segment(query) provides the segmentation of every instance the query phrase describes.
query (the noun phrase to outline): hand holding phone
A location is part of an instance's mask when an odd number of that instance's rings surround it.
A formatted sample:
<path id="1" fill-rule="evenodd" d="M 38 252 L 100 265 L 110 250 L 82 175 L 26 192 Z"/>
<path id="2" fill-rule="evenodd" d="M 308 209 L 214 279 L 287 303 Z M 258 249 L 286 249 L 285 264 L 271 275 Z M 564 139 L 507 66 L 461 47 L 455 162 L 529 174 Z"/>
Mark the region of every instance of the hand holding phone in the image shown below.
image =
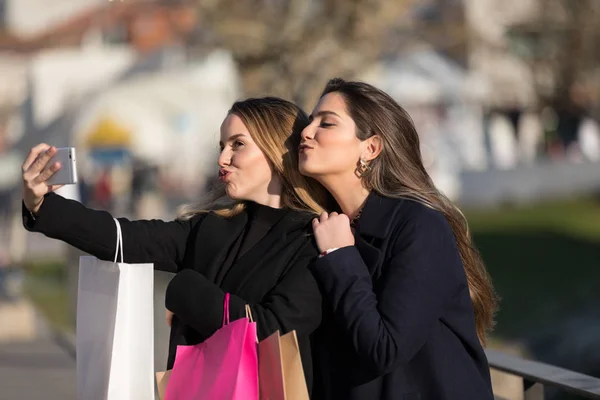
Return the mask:
<path id="1" fill-rule="evenodd" d="M 43 201 L 45 195 L 50 192 L 56 190 L 65 184 L 72 184 L 77 182 L 77 175 L 75 153 L 75 148 L 65 148 L 59 149 L 42 143 L 32 148 L 22 166 L 23 190 L 23 200 L 26 208 L 33 214 L 37 213 Z"/>
<path id="2" fill-rule="evenodd" d="M 59 162 L 61 166 L 57 172 L 47 180 L 47 185 L 60 185 L 73 184 L 77 183 L 77 174 L 75 152 L 75 147 L 67 147 L 65 148 L 56 148 L 56 154 L 49 160 L 49 165 L 51 165 L 55 162 Z"/>

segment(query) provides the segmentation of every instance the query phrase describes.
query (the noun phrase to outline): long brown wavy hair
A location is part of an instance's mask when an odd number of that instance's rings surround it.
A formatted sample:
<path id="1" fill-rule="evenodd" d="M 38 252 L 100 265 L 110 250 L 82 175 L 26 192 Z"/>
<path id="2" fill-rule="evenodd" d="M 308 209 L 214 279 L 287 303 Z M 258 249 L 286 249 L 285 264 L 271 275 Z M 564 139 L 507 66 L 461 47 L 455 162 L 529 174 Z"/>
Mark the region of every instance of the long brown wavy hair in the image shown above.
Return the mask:
<path id="1" fill-rule="evenodd" d="M 494 326 L 494 318 L 498 302 L 491 280 L 478 251 L 474 246 L 466 219 L 463 214 L 445 195 L 438 191 L 423 165 L 421 155 L 419 138 L 413 122 L 407 111 L 387 94 L 371 85 L 361 82 L 349 82 L 336 78 L 329 81 L 320 97 L 333 92 L 341 94 L 344 98 L 348 112 L 356 124 L 356 134 L 361 141 L 378 134 L 383 142 L 381 154 L 370 163 L 371 169 L 363 179 L 363 186 L 383 196 L 394 198 L 406 198 L 414 200 L 443 213 L 450 225 L 456 240 L 466 275 L 473 307 L 477 332 L 480 342 L 485 346 L 487 334 Z"/>
<path id="2" fill-rule="evenodd" d="M 320 214 L 330 200 L 327 192 L 318 182 L 301 174 L 298 169 L 298 146 L 301 139 L 300 135 L 302 131 L 309 123 L 308 115 L 300 108 L 293 103 L 277 97 L 264 97 L 260 98 L 251 98 L 235 102 L 227 114 L 234 114 L 239 117 L 247 128 L 252 138 L 260 149 L 265 155 L 276 173 L 282 178 L 283 188 L 281 199 L 282 207 L 316 214 Z M 179 219 L 188 219 L 198 214 L 213 211 L 217 214 L 224 217 L 231 217 L 239 214 L 245 209 L 245 202 L 232 200 L 226 194 L 224 185 L 219 184 L 209 192 L 206 200 L 194 205 L 183 206 L 179 211 Z"/>

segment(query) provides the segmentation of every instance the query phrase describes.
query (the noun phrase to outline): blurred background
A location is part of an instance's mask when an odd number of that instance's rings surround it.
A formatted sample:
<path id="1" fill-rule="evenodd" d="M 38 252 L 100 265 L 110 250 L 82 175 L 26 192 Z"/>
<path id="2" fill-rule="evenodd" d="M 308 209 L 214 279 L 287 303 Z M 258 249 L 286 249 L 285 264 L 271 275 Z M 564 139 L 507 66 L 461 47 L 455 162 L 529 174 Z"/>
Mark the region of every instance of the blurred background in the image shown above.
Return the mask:
<path id="1" fill-rule="evenodd" d="M 502 301 L 490 347 L 600 377 L 600 148 L 600 0 L 197 0 L 0 0 L 0 388 L 0 399 L 75 399 L 74 329 L 79 251 L 23 229 L 21 220 L 20 167 L 30 148 L 38 143 L 77 147 L 80 184 L 61 189 L 60 194 L 129 218 L 173 218 L 179 205 L 199 198 L 215 174 L 219 125 L 235 99 L 270 94 L 292 99 L 310 112 L 329 77 L 365 80 L 388 92 L 412 115 L 421 137 L 423 159 L 437 186 L 463 208 Z M 156 272 L 156 370 L 164 369 L 167 336 L 163 298 L 168 275 Z M 506 398 L 520 398 L 519 383 L 495 372 L 494 388 Z M 547 390 L 547 398 L 576 399 Z"/>

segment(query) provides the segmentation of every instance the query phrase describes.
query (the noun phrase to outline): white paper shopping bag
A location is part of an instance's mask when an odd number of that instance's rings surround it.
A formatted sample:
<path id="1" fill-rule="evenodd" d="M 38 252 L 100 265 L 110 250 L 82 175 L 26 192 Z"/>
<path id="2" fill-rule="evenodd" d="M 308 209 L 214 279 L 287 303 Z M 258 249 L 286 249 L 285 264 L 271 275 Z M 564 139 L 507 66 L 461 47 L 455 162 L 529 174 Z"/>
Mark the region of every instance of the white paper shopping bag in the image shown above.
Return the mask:
<path id="1" fill-rule="evenodd" d="M 119 222 L 115 218 L 117 233 L 117 244 L 114 262 L 102 261 L 92 256 L 80 257 L 76 331 L 77 371 L 77 399 L 120 400 L 154 400 L 154 341 L 153 306 L 153 264 L 127 264 L 123 262 L 123 242 Z M 117 263 L 119 249 L 121 254 L 121 262 Z"/>

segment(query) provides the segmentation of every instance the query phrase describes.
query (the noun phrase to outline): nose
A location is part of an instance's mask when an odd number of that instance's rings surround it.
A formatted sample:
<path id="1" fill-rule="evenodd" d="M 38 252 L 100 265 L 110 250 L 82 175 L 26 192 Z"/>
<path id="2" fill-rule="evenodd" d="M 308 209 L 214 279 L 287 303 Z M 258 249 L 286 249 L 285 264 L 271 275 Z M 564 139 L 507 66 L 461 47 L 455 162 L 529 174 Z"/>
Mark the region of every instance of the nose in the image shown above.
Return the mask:
<path id="1" fill-rule="evenodd" d="M 226 148 L 221 151 L 219 156 L 218 159 L 218 166 L 222 168 L 230 165 L 231 159 L 231 155 L 227 148 Z"/>
<path id="2" fill-rule="evenodd" d="M 303 141 L 310 140 L 314 138 L 314 134 L 315 128 L 312 127 L 312 124 L 310 124 L 306 127 L 305 127 L 301 133 L 302 142 Z"/>

